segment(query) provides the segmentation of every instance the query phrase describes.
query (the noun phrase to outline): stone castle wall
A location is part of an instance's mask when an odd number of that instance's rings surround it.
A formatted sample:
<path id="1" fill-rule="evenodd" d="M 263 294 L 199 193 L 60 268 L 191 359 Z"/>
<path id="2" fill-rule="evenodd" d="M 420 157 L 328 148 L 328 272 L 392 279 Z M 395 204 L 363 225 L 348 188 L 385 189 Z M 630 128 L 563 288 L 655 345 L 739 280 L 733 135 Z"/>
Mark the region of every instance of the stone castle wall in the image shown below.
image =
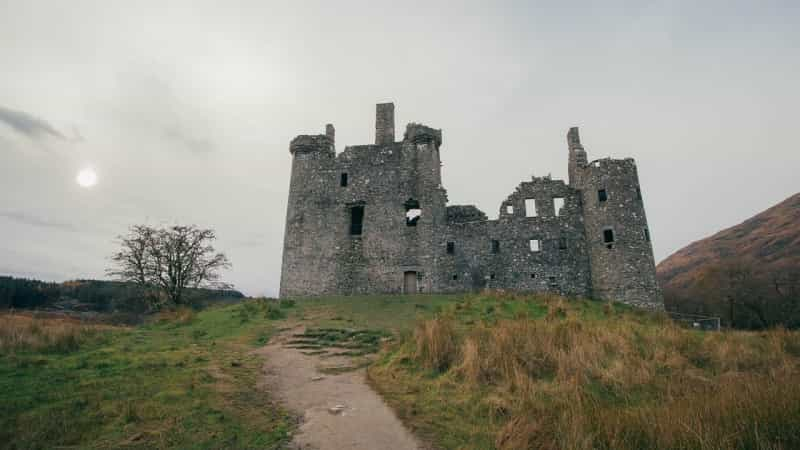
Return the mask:
<path id="1" fill-rule="evenodd" d="M 461 292 L 489 287 L 619 300 L 640 306 L 660 308 L 663 303 L 655 279 L 655 269 L 635 164 L 630 160 L 602 160 L 588 165 L 576 129 L 570 130 L 569 145 L 570 184 L 544 177 L 522 182 L 501 205 L 498 220 L 489 220 L 484 212 L 471 205 L 447 205 L 447 194 L 441 183 L 441 130 L 414 123 L 407 125 L 402 141 L 395 142 L 394 105 L 390 103 L 376 106 L 376 144 L 347 147 L 336 155 L 334 126 L 328 124 L 325 135 L 300 135 L 291 142 L 290 151 L 293 156 L 280 291 L 281 297 L 417 292 Z M 616 239 L 610 249 L 603 239 L 604 229 L 613 228 Z M 598 189 L 605 189 L 608 199 L 601 205 L 594 200 Z"/>

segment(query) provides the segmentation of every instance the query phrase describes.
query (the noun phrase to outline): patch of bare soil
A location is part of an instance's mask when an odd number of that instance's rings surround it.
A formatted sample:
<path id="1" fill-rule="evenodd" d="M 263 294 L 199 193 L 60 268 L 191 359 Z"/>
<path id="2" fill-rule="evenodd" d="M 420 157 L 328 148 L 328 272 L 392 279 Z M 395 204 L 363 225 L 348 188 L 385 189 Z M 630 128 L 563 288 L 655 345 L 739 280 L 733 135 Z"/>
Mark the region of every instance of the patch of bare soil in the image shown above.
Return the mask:
<path id="1" fill-rule="evenodd" d="M 265 357 L 263 385 L 293 410 L 302 417 L 302 422 L 290 445 L 291 449 L 337 450 L 342 449 L 423 449 L 422 445 L 403 425 L 394 413 L 365 382 L 364 358 L 340 354 L 342 349 L 324 348 L 311 351 L 293 345 L 297 335 L 305 331 L 301 326 L 276 335 L 268 345 L 255 352 Z"/>

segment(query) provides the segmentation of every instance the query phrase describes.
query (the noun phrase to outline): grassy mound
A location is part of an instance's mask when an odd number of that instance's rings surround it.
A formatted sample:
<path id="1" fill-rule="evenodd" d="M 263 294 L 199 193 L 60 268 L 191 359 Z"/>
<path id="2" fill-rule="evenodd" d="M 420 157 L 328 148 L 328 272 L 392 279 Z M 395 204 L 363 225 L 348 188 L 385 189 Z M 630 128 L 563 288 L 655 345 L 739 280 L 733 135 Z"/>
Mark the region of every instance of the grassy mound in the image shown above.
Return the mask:
<path id="1" fill-rule="evenodd" d="M 368 370 L 371 383 L 412 427 L 438 445 L 447 448 L 519 448 L 624 449 L 659 448 L 800 448 L 800 333 L 781 330 L 762 332 L 703 332 L 679 328 L 664 317 L 592 302 L 567 302 L 557 298 L 509 297 L 485 295 L 465 298 L 433 318 L 420 320 L 414 330 L 385 352 L 379 362 Z"/>

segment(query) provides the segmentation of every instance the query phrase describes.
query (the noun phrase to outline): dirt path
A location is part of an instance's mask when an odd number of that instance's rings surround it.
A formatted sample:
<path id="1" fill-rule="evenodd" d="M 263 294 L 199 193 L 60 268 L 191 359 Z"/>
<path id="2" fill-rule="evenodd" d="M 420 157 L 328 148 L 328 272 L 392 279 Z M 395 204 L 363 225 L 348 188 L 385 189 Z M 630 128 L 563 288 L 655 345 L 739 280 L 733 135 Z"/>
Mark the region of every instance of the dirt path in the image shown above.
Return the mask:
<path id="1" fill-rule="evenodd" d="M 350 370 L 339 373 L 332 373 L 355 364 L 348 356 L 310 355 L 301 350 L 287 346 L 293 335 L 304 331 L 301 326 L 274 336 L 269 344 L 256 352 L 266 358 L 263 383 L 292 409 L 302 416 L 302 422 L 289 448 L 296 449 L 336 450 L 341 449 L 383 449 L 414 450 L 423 448 L 413 435 L 406 429 L 392 411 L 365 382 L 365 369 Z"/>

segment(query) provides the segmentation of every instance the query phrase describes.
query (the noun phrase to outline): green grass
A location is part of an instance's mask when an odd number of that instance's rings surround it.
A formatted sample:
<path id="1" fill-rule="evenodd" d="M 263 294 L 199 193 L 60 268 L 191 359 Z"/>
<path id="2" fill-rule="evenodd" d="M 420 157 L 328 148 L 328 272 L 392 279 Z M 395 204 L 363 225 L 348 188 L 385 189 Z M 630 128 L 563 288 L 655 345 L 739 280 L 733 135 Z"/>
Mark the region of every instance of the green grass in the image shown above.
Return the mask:
<path id="1" fill-rule="evenodd" d="M 259 299 L 193 313 L 179 312 L 136 328 L 72 329 L 64 325 L 49 332 L 38 325 L 26 341 L 0 329 L 0 448 L 282 448 L 295 427 L 295 419 L 258 386 L 263 360 L 250 351 L 267 343 L 272 335 L 304 324 L 306 332 L 294 334 L 291 344 L 307 354 L 328 358 L 341 351 L 353 357 L 352 366 L 326 368 L 331 375 L 370 364 L 367 379 L 408 426 L 438 448 L 792 448 L 800 435 L 800 344 L 797 333 L 782 331 L 759 333 L 709 333 L 675 328 L 661 315 L 643 312 L 618 304 L 512 294 L 438 295 L 336 297 L 274 301 Z"/>
<path id="2" fill-rule="evenodd" d="M 20 349 L 0 354 L 0 448 L 52 448 L 56 446 L 73 446 L 81 448 L 277 448 L 286 441 L 293 422 L 290 416 L 270 399 L 268 393 L 256 388 L 262 360 L 248 352 L 257 345 L 263 345 L 276 328 L 266 309 L 256 301 L 206 310 L 181 320 L 170 319 L 132 329 L 107 330 L 70 352 L 45 352 Z"/>

